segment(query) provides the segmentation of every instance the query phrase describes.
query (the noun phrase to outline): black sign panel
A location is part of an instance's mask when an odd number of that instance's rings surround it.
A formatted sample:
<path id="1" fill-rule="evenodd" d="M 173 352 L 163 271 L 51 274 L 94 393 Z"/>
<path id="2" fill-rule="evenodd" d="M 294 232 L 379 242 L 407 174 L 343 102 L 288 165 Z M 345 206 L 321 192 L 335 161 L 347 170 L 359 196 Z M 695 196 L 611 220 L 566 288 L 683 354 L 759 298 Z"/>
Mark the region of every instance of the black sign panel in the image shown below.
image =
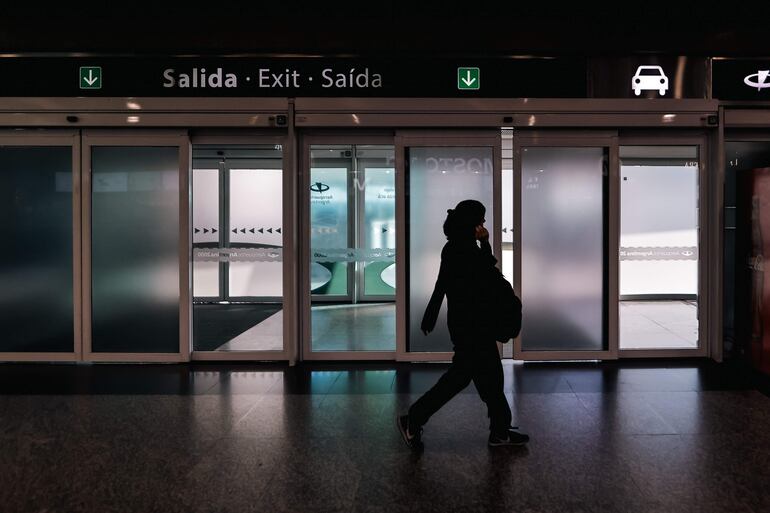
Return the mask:
<path id="1" fill-rule="evenodd" d="M 601 58 L 591 58 L 589 62 L 589 96 L 596 98 L 646 98 L 650 99 L 665 98 L 700 98 L 705 99 L 709 97 L 708 85 L 709 73 L 709 62 L 707 58 L 663 55 L 646 55 L 644 56 Z"/>
<path id="2" fill-rule="evenodd" d="M 713 64 L 713 73 L 712 77 L 713 91 L 713 97 L 723 100 L 770 101 L 770 60 L 732 60 L 714 59 Z"/>
<path id="3" fill-rule="evenodd" d="M 41 97 L 119 97 L 134 96 L 157 97 L 389 97 L 514 98 L 583 98 L 587 96 L 586 61 L 582 58 L 474 59 L 446 59 L 422 60 L 224 57 L 94 57 L 88 58 L 9 57 L 0 59 L 0 96 Z"/>

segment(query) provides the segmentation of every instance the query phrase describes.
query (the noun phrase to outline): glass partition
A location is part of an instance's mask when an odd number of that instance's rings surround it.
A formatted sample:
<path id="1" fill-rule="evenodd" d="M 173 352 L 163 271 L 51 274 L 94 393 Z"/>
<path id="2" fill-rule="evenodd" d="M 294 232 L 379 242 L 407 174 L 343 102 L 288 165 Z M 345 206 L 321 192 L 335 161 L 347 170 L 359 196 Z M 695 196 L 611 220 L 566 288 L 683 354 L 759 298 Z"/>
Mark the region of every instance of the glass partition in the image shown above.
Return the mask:
<path id="1" fill-rule="evenodd" d="M 524 147 L 521 152 L 521 292 L 524 319 L 521 335 L 522 351 L 602 351 L 608 348 L 605 326 L 606 308 L 605 278 L 607 225 L 605 212 L 607 149 L 603 147 Z"/>
<path id="2" fill-rule="evenodd" d="M 73 280 L 73 151 L 71 146 L 0 146 L 0 237 L 3 249 L 0 253 L 0 352 L 74 352 Z"/>
<path id="3" fill-rule="evenodd" d="M 407 187 L 408 261 L 407 282 L 409 286 L 408 303 L 408 352 L 448 352 L 453 350 L 446 324 L 446 300 L 444 300 L 435 329 L 427 336 L 422 333 L 420 326 L 424 311 L 434 288 L 441 260 L 441 251 L 446 241 L 442 227 L 448 210 L 464 199 L 476 199 L 486 206 L 486 226 L 490 234 L 490 242 L 494 248 L 493 236 L 497 233 L 493 221 L 493 147 L 410 147 L 407 154 L 408 164 Z"/>
<path id="4" fill-rule="evenodd" d="M 179 303 L 179 147 L 94 146 L 91 150 L 92 188 L 91 219 L 92 241 L 91 257 L 92 269 L 92 340 L 91 351 L 96 352 L 139 353 L 179 353 Z"/>

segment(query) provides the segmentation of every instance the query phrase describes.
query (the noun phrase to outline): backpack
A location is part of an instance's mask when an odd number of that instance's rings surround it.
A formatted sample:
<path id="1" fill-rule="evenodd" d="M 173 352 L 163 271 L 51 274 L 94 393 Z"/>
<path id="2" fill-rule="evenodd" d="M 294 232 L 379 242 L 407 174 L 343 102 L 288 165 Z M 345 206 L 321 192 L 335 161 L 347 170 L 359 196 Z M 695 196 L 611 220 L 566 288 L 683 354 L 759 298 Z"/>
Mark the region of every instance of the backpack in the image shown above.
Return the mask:
<path id="1" fill-rule="evenodd" d="M 522 321 L 522 303 L 515 293 L 511 285 L 500 272 L 495 284 L 494 329 L 495 339 L 499 342 L 506 343 L 510 340 L 517 337 L 520 333 Z"/>

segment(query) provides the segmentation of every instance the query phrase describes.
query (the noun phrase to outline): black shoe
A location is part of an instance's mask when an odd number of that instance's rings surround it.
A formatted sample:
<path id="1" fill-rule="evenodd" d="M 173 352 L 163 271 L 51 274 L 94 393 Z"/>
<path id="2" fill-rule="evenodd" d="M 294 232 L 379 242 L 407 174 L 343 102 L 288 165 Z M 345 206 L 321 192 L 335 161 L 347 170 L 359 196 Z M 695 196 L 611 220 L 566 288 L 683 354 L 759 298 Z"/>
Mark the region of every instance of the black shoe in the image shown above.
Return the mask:
<path id="1" fill-rule="evenodd" d="M 414 450 L 421 449 L 422 445 L 421 437 L 422 433 L 422 428 L 419 428 L 416 433 L 410 433 L 408 425 L 408 415 L 398 416 L 397 414 L 396 419 L 396 423 L 400 433 L 407 447 Z"/>
<path id="2" fill-rule="evenodd" d="M 511 446 L 521 446 L 526 444 L 529 440 L 529 436 L 525 434 L 517 432 L 513 430 L 508 430 L 507 436 L 503 437 L 490 433 L 488 444 L 490 447 Z"/>

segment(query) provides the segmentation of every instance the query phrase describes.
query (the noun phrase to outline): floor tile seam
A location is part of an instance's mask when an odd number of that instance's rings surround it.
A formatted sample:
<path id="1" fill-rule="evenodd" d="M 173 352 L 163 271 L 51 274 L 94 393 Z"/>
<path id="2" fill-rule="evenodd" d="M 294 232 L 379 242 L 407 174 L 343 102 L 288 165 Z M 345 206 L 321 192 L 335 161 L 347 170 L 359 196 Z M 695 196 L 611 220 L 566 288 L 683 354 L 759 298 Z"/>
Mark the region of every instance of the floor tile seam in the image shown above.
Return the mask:
<path id="1" fill-rule="evenodd" d="M 320 395 L 322 395 L 321 399 L 318 404 L 319 409 L 320 408 L 329 395 L 334 386 L 341 377 L 342 376 L 342 372 L 338 372 L 336 377 L 329 387 L 325 392 Z"/>
<path id="2" fill-rule="evenodd" d="M 257 398 L 255 401 L 247 411 L 247 412 L 240 417 L 237 421 L 233 422 L 230 428 L 231 432 L 253 412 L 266 398 L 266 394 L 254 394 Z M 248 395 L 253 395 L 251 394 L 245 394 Z"/>
<path id="3" fill-rule="evenodd" d="M 285 372 L 283 375 L 276 376 L 273 383 L 271 385 L 264 393 L 265 394 L 269 394 L 273 392 L 274 388 L 276 388 L 283 380 L 282 378 L 286 376 Z"/>
<path id="4" fill-rule="evenodd" d="M 678 429 L 666 420 L 650 401 L 648 396 L 656 392 L 640 392 L 640 397 L 644 403 L 664 425 L 668 428 L 673 430 L 674 434 L 681 435 L 685 434 L 684 432 Z M 669 391 L 665 392 L 661 392 L 669 395 L 679 393 L 694 393 L 691 391 Z"/>

